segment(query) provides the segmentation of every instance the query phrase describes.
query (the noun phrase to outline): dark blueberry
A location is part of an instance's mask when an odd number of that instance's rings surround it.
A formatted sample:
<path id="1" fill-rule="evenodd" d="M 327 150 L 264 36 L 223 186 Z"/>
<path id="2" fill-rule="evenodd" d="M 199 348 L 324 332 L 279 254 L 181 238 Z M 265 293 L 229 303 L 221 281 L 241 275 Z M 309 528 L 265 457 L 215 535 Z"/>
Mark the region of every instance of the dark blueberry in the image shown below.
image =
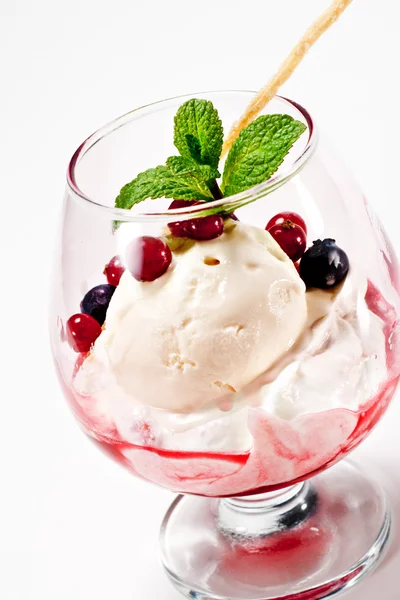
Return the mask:
<path id="1" fill-rule="evenodd" d="M 327 239 L 314 241 L 312 246 L 305 252 L 300 262 L 300 275 L 307 287 L 312 287 L 326 289 L 333 287 L 343 281 L 347 274 L 349 269 L 349 261 L 347 255 L 341 248 L 336 245 L 335 240 Z"/>
<path id="2" fill-rule="evenodd" d="M 90 315 L 102 326 L 106 317 L 106 313 L 111 299 L 116 287 L 109 284 L 101 284 L 88 291 L 81 302 L 81 309 L 82 313 Z"/>

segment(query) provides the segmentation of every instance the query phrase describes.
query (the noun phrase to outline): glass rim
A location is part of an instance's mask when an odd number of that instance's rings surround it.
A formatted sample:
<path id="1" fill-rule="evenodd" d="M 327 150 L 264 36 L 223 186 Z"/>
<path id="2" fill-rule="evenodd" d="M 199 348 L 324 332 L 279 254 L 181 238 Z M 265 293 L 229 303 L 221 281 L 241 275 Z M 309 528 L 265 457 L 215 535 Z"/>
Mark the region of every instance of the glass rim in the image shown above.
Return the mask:
<path id="1" fill-rule="evenodd" d="M 66 178 L 69 191 L 76 199 L 106 212 L 112 220 L 126 222 L 144 222 L 169 219 L 173 216 L 181 219 L 187 216 L 212 214 L 222 212 L 229 213 L 256 200 L 280 187 L 295 176 L 305 165 L 316 149 L 318 134 L 314 121 L 308 111 L 301 105 L 295 101 L 277 94 L 274 98 L 289 105 L 302 115 L 306 123 L 308 132 L 308 139 L 305 146 L 294 160 L 286 168 L 279 171 L 267 181 L 256 185 L 242 192 L 217 200 L 198 205 L 165 211 L 147 212 L 132 214 L 131 210 L 118 208 L 106 205 L 86 195 L 80 188 L 76 179 L 76 168 L 79 162 L 92 147 L 113 132 L 132 120 L 138 112 L 169 102 L 179 100 L 183 102 L 196 96 L 204 96 L 212 94 L 257 94 L 250 90 L 215 90 L 175 96 L 147 104 L 136 108 L 110 121 L 91 134 L 77 149 L 72 156 L 68 165 Z"/>

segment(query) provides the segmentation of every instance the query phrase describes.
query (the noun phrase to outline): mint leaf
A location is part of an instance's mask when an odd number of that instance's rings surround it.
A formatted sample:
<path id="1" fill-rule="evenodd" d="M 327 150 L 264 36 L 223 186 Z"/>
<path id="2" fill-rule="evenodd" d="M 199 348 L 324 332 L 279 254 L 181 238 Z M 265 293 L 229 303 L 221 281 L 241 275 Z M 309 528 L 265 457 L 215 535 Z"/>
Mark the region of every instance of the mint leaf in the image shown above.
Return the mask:
<path id="1" fill-rule="evenodd" d="M 224 196 L 230 196 L 248 189 L 269 179 L 283 162 L 284 158 L 294 143 L 306 129 L 305 125 L 288 115 L 264 115 L 259 117 L 240 133 L 239 137 L 233 144 L 226 160 L 221 188 Z"/>
<path id="2" fill-rule="evenodd" d="M 136 204 L 148 198 L 156 199 L 162 197 L 187 200 L 214 200 L 208 186 L 207 182 L 220 174 L 209 166 L 199 165 L 190 160 L 180 157 L 169 157 L 166 166 L 159 166 L 142 172 L 132 181 L 124 186 L 117 197 L 115 203 L 116 208 L 130 209 Z"/>
<path id="3" fill-rule="evenodd" d="M 208 165 L 202 165 L 196 164 L 193 160 L 179 156 L 168 157 L 166 163 L 167 167 L 171 170 L 171 172 L 177 175 L 189 175 L 202 181 L 207 182 L 221 176 L 218 170 Z"/>
<path id="4" fill-rule="evenodd" d="M 186 134 L 185 137 L 189 152 L 191 157 L 196 163 L 201 164 L 202 164 L 201 147 L 199 140 L 193 135 L 191 134 Z"/>
<path id="5" fill-rule="evenodd" d="M 174 144 L 182 156 L 194 160 L 197 164 L 208 165 L 214 168 L 218 168 L 219 159 L 222 151 L 223 133 L 222 123 L 215 108 L 210 101 L 195 99 L 191 99 L 185 103 L 179 108 L 174 120 L 175 125 L 174 134 Z"/>

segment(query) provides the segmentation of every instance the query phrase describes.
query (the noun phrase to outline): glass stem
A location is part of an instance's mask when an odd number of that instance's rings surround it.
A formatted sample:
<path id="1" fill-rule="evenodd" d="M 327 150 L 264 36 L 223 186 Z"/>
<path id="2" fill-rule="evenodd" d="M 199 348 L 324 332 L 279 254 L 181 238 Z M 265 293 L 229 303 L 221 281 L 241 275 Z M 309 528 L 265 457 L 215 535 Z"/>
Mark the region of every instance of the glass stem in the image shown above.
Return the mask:
<path id="1" fill-rule="evenodd" d="M 308 482 L 297 484 L 283 490 L 264 494 L 245 497 L 237 497 L 222 499 L 218 506 L 218 524 L 222 533 L 236 537 L 259 537 L 296 527 L 314 513 L 317 502 L 317 497 L 312 485 Z"/>

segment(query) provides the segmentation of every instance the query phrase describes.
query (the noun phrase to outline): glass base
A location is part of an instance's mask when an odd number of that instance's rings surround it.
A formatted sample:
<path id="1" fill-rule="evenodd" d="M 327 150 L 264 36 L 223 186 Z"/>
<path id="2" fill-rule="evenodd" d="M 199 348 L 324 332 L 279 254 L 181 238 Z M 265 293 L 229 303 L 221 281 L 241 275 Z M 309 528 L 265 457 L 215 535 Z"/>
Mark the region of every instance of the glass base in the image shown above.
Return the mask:
<path id="1" fill-rule="evenodd" d="M 365 574 L 371 570 L 382 556 L 390 534 L 390 517 L 383 492 L 380 487 L 351 463 L 343 462 L 307 482 L 279 492 L 242 498 L 217 499 L 191 496 L 179 496 L 169 509 L 161 529 L 161 547 L 163 564 L 174 585 L 186 598 L 202 600 L 317 600 L 335 595 L 355 584 Z"/>

